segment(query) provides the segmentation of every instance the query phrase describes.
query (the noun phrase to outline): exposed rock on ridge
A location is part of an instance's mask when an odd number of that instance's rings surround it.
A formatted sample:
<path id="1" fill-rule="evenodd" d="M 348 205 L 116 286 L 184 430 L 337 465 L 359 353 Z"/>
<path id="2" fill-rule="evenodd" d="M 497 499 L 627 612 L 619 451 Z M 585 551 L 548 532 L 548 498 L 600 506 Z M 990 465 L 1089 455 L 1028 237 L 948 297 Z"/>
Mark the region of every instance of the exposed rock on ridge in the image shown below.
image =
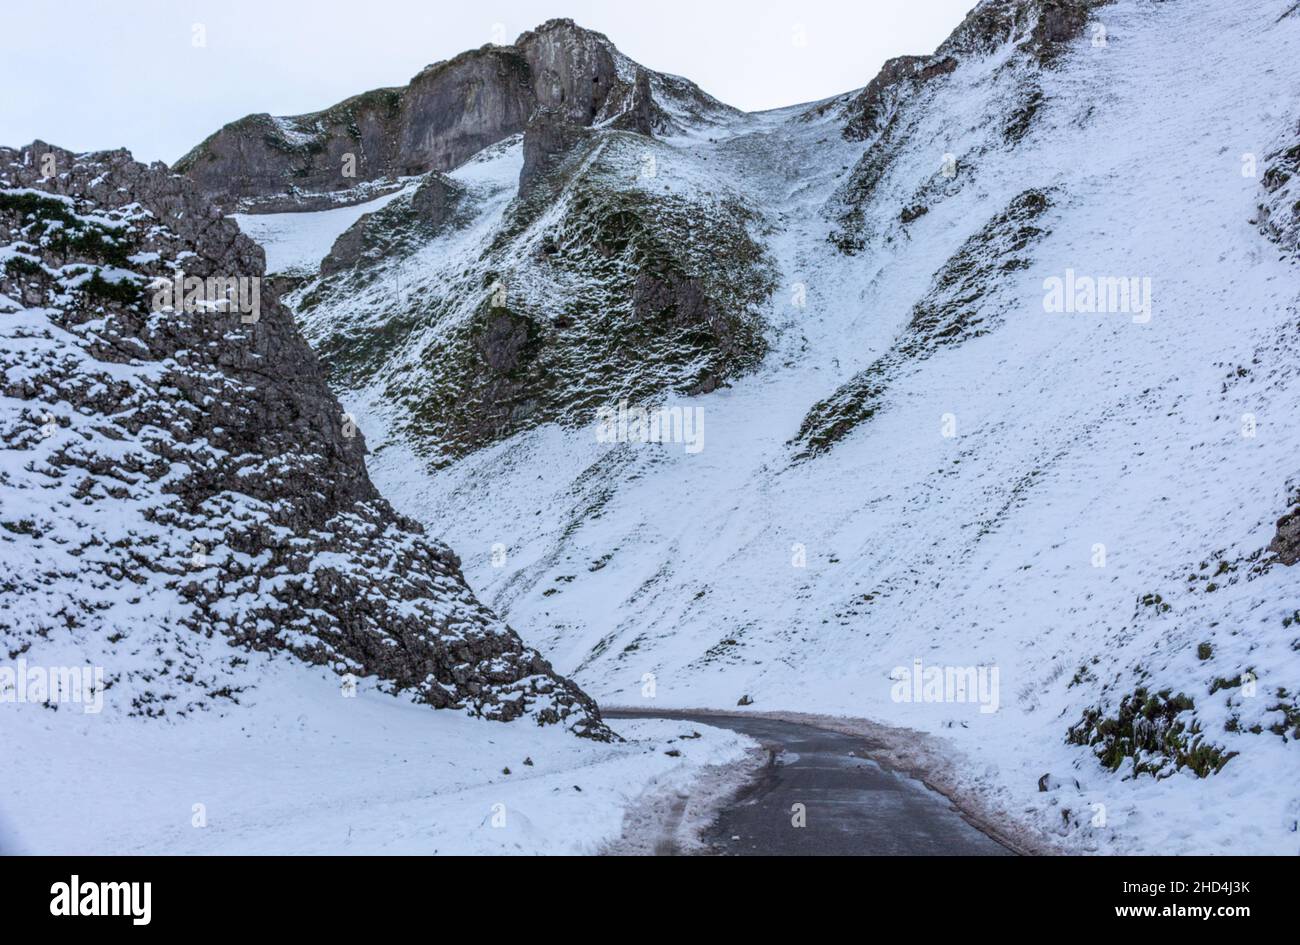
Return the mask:
<path id="1" fill-rule="evenodd" d="M 221 206 L 255 212 L 313 209 L 371 198 L 376 191 L 359 185 L 453 168 L 486 146 L 523 131 L 537 109 L 549 109 L 577 126 L 609 125 L 646 134 L 673 126 L 673 113 L 702 115 L 732 111 L 683 79 L 652 73 L 623 56 L 604 35 L 577 27 L 571 20 L 551 20 L 507 46 L 485 46 L 423 69 L 406 87 L 381 89 L 355 96 L 320 112 L 286 118 L 254 114 L 222 128 L 180 159 L 174 169 L 190 177 Z"/>

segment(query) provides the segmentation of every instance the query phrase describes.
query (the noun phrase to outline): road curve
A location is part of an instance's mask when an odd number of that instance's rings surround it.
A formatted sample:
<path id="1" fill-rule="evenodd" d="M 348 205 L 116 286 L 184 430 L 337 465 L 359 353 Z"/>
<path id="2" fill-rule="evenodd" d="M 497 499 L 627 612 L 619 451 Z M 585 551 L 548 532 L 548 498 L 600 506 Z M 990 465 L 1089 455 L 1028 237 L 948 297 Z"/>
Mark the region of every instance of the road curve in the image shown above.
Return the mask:
<path id="1" fill-rule="evenodd" d="M 658 717 L 682 719 L 737 731 L 757 739 L 769 753 L 769 765 L 722 810 L 703 838 L 713 852 L 723 855 L 1013 855 L 1011 851 L 972 825 L 947 799 L 915 779 L 884 768 L 870 758 L 870 743 L 862 738 L 809 725 L 750 716 L 665 713 L 613 710 L 604 714 L 609 718 Z M 801 804 L 804 826 L 796 826 L 800 811 Z"/>

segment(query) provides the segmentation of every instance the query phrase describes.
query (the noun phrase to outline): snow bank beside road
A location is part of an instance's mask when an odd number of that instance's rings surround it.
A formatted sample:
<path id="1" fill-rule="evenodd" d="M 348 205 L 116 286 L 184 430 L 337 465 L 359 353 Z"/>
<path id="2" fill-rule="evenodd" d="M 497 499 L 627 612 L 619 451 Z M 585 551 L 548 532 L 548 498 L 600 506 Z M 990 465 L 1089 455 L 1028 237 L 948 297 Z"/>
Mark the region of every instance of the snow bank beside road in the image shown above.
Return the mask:
<path id="1" fill-rule="evenodd" d="M 342 696 L 335 677 L 274 660 L 254 702 L 190 720 L 149 721 L 20 705 L 3 706 L 5 741 L 29 747 L 9 754 L 0 800 L 0 818 L 7 822 L 4 851 L 36 854 L 578 854 L 595 852 L 621 835 L 625 811 L 649 787 L 685 789 L 704 767 L 741 759 L 749 741 L 734 733 L 671 720 L 618 720 L 616 729 L 627 741 L 605 746 L 556 729 L 481 721 L 454 712 L 436 712 L 360 687 L 355 699 Z"/>

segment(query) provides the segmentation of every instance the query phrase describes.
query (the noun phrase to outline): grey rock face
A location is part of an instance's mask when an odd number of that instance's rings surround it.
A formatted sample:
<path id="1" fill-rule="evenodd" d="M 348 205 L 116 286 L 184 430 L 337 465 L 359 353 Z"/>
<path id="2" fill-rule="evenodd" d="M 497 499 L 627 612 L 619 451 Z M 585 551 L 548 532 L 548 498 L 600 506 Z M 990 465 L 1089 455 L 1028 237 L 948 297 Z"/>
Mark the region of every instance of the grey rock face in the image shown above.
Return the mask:
<path id="1" fill-rule="evenodd" d="M 574 148 L 591 137 L 589 130 L 570 119 L 566 113 L 556 109 L 544 108 L 539 110 L 526 130 L 523 140 L 523 155 L 524 161 L 519 180 L 519 190 L 522 197 L 527 198 L 537 180 L 553 171 Z"/>
<path id="2" fill-rule="evenodd" d="M 638 67 L 627 108 L 610 121 L 610 127 L 650 136 L 670 123 L 670 119 L 655 101 L 649 71 Z"/>
<path id="3" fill-rule="evenodd" d="M 517 49 L 487 47 L 426 68 L 410 82 L 403 95 L 400 133 L 395 150 L 384 167 L 384 172 L 411 175 L 431 170 L 448 170 L 488 145 L 522 131 L 535 105 L 529 64 Z"/>
<path id="4" fill-rule="evenodd" d="M 628 90 L 618 73 L 612 44 L 603 35 L 580 29 L 569 20 L 551 20 L 535 30 L 524 33 L 515 41 L 515 47 L 528 65 L 533 95 L 537 106 L 558 111 L 574 123 L 581 125 L 593 124 L 602 117 L 613 117 L 605 111 L 608 103 L 621 103 Z"/>
<path id="5" fill-rule="evenodd" d="M 224 636 L 238 649 L 283 652 L 357 676 L 372 676 L 435 707 L 460 707 L 489 718 L 563 724 L 582 735 L 609 738 L 594 704 L 473 596 L 453 554 L 380 498 L 366 473 L 364 441 L 326 385 L 322 369 L 264 276 L 264 255 L 185 178 L 136 163 L 125 150 L 80 156 L 38 142 L 22 150 L 0 149 L 0 245 L 9 248 L 0 278 L 0 444 L 25 456 L 0 477 L 1 642 L 16 654 L 63 633 L 100 648 L 119 697 L 133 713 L 155 715 L 193 710 L 239 694 L 194 648 L 200 640 Z M 248 279 L 253 306 L 198 308 L 160 303 L 160 287 L 171 284 L 179 269 L 191 277 Z M 441 202 L 435 185 L 419 202 L 429 208 Z"/>
<path id="6" fill-rule="evenodd" d="M 176 167 L 222 207 L 257 212 L 310 209 L 365 200 L 375 195 L 372 184 L 454 167 L 487 146 L 523 131 L 536 111 L 543 108 L 579 127 L 609 123 L 647 135 L 671 122 L 667 112 L 655 101 L 654 85 L 681 110 L 725 109 L 685 80 L 655 75 L 626 59 L 603 35 L 582 29 L 569 20 L 553 20 L 520 36 L 512 46 L 486 46 L 425 68 L 406 87 L 377 90 L 353 97 L 321 112 L 287 118 L 253 115 L 225 126 L 178 161 Z"/>

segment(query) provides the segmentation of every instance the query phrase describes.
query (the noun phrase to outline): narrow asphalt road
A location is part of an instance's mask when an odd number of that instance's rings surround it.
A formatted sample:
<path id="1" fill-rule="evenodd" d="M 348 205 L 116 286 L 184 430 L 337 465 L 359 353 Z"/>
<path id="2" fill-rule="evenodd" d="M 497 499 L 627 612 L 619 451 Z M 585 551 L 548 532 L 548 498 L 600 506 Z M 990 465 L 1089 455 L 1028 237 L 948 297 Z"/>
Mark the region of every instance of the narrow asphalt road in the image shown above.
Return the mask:
<path id="1" fill-rule="evenodd" d="M 870 744 L 866 739 L 804 724 L 755 717 L 701 714 L 656 716 L 652 713 L 611 710 L 608 718 L 667 717 L 735 730 L 757 739 L 769 753 L 769 764 L 722 811 L 703 839 L 721 855 L 1011 855 L 1011 851 L 969 823 L 946 798 L 914 779 L 882 767 L 869 757 Z"/>

